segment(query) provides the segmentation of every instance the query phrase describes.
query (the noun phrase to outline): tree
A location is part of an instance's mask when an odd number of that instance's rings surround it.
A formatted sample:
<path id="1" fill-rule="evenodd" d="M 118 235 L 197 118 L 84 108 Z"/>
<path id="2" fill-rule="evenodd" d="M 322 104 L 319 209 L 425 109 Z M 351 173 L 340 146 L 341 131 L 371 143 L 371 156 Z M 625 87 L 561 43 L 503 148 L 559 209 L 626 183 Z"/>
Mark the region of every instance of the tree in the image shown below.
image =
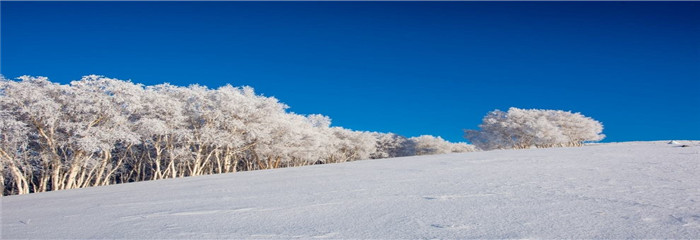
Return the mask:
<path id="1" fill-rule="evenodd" d="M 506 112 L 496 110 L 488 113 L 483 119 L 479 130 L 465 130 L 465 137 L 476 146 L 484 150 L 516 148 L 573 146 L 581 146 L 584 142 L 601 140 L 605 137 L 601 133 L 603 128 L 601 123 L 591 118 L 586 117 L 579 113 L 574 113 L 558 110 L 521 109 L 511 108 Z"/>
<path id="2" fill-rule="evenodd" d="M 183 87 L 166 84 L 150 86 L 94 75 L 89 75 L 65 85 L 50 82 L 47 78 L 23 76 L 16 81 L 0 78 L 0 189 L 4 195 L 59 190 L 140 181 L 314 164 L 344 162 L 364 159 L 468 151 L 474 148 L 463 143 L 452 144 L 438 137 L 424 136 L 410 139 L 396 134 L 356 131 L 339 127 L 331 127 L 331 118 L 318 114 L 304 115 L 287 112 L 288 106 L 273 98 L 256 94 L 253 88 L 228 85 L 213 89 L 197 85 Z"/>
<path id="3" fill-rule="evenodd" d="M 440 137 L 436 137 L 429 135 L 421 135 L 423 136 L 409 138 L 409 141 L 411 141 L 415 147 L 415 155 L 424 155 L 443 154 L 450 153 L 471 152 L 476 151 L 475 147 L 471 145 L 464 143 L 451 143 L 445 140 Z"/>
<path id="4" fill-rule="evenodd" d="M 403 136 L 392 133 L 384 134 L 386 133 L 373 133 L 373 135 L 376 140 L 375 152 L 372 153 L 370 157 L 374 159 L 383 158 L 410 156 L 416 155 L 416 147 L 415 142 L 411 141 L 407 138 Z"/>

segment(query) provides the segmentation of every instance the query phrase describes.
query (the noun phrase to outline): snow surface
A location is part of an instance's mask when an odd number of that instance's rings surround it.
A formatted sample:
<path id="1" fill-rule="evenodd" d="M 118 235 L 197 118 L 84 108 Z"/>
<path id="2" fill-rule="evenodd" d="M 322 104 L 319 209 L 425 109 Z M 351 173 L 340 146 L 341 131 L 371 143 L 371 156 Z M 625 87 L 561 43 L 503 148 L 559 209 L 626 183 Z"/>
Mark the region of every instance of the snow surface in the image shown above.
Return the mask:
<path id="1" fill-rule="evenodd" d="M 700 142 L 679 141 L 691 147 L 670 146 L 667 141 L 599 144 L 575 148 L 508 150 L 360 161 L 356 162 L 164 180 L 6 197 L 2 198 L 2 238 L 285 238 L 603 238 L 700 238 Z"/>

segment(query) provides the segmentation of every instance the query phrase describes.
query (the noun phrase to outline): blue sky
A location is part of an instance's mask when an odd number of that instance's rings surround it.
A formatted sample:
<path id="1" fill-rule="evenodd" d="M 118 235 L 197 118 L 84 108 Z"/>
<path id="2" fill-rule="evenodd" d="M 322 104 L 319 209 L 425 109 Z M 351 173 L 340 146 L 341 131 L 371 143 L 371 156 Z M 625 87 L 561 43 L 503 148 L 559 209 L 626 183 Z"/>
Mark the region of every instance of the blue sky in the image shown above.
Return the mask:
<path id="1" fill-rule="evenodd" d="M 41 75 L 63 84 L 92 73 L 147 84 L 169 82 L 177 85 L 202 84 L 213 88 L 230 83 L 235 86 L 249 85 L 265 96 L 273 96 L 291 106 L 290 111 L 303 114 L 319 113 L 331 116 L 334 125 L 359 130 L 393 132 L 407 136 L 428 134 L 441 136 L 451 141 L 464 141 L 461 129 L 475 129 L 488 111 L 512 107 L 571 110 L 603 122 L 607 141 L 682 139 L 700 139 L 700 2 L 1 2 L 0 73 L 9 78 L 25 75 Z"/>

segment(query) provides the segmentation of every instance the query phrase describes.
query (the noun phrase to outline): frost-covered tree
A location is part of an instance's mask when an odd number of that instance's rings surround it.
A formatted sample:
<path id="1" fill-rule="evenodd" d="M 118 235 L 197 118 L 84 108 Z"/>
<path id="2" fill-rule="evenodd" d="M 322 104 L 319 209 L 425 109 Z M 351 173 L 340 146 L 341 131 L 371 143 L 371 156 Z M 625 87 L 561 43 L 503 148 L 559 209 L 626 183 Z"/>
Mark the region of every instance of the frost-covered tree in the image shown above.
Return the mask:
<path id="1" fill-rule="evenodd" d="M 10 189 L 15 189 L 10 193 L 23 194 L 29 193 L 31 180 L 34 169 L 33 170 L 32 161 L 27 161 L 30 159 L 27 144 L 29 143 L 28 128 L 26 124 L 20 121 L 3 109 L 0 113 L 0 170 L 2 170 L 2 174 L 0 174 L 0 192 L 4 192 L 6 179 Z"/>
<path id="2" fill-rule="evenodd" d="M 361 159 L 369 159 L 371 154 L 376 150 L 376 140 L 371 132 L 354 131 L 340 127 L 333 127 L 329 129 L 331 134 L 330 142 L 331 154 L 328 158 L 320 161 L 324 163 L 333 163 L 344 162 Z"/>
<path id="3" fill-rule="evenodd" d="M 66 184 L 65 179 L 68 162 L 63 159 L 72 158 L 76 155 L 67 147 L 71 139 L 70 124 L 66 124 L 62 113 L 63 107 L 71 103 L 72 89 L 68 86 L 51 83 L 47 78 L 22 76 L 16 81 L 2 80 L 0 100 L 0 110 L 5 114 L 1 116 L 14 118 L 2 121 L 10 124 L 14 121 L 21 121 L 26 128 L 26 137 L 5 135 L 9 140 L 21 138 L 27 141 L 23 144 L 21 149 L 11 149 L 13 145 L 2 147 L 16 153 L 23 153 L 10 155 L 15 157 L 24 156 L 24 158 L 14 160 L 27 167 L 21 168 L 3 164 L 11 167 L 10 172 L 15 171 L 12 175 L 13 179 L 5 180 L 17 183 L 27 182 L 28 188 L 9 189 L 10 192 L 26 193 L 30 192 L 63 189 Z M 7 194 L 8 189 L 4 189 Z"/>
<path id="4" fill-rule="evenodd" d="M 197 85 L 183 87 L 166 84 L 150 86 L 95 75 L 91 75 L 65 85 L 50 82 L 47 78 L 23 76 L 16 81 L 0 78 L 0 189 L 4 195 L 47 191 L 130 182 L 315 164 L 343 162 L 365 159 L 466 151 L 474 148 L 461 143 L 453 144 L 431 136 L 409 139 L 395 134 L 358 131 L 332 126 L 330 117 L 316 114 L 304 115 L 287 112 L 288 106 L 271 97 L 260 96 L 250 87 L 235 87 L 228 85 L 213 89 Z"/>
<path id="5" fill-rule="evenodd" d="M 384 133 L 372 133 L 376 140 L 375 152 L 372 153 L 370 157 L 374 159 L 382 158 L 386 158 L 407 156 L 411 156 L 416 155 L 416 147 L 414 142 L 403 136 L 391 133 L 386 134 Z"/>
<path id="6" fill-rule="evenodd" d="M 421 136 L 409 138 L 415 148 L 415 155 L 424 155 L 443 154 L 450 153 L 471 152 L 476 151 L 475 147 L 471 145 L 464 143 L 452 143 L 445 140 L 440 137 L 436 137 L 428 135 L 423 135 Z"/>
<path id="7" fill-rule="evenodd" d="M 579 146 L 585 142 L 602 140 L 605 136 L 601 133 L 603 128 L 600 122 L 581 114 L 558 110 L 523 109 L 511 108 L 506 112 L 497 110 L 490 112 L 484 117 L 479 130 L 465 130 L 465 137 L 476 146 L 483 150 L 517 148 L 544 147 Z"/>

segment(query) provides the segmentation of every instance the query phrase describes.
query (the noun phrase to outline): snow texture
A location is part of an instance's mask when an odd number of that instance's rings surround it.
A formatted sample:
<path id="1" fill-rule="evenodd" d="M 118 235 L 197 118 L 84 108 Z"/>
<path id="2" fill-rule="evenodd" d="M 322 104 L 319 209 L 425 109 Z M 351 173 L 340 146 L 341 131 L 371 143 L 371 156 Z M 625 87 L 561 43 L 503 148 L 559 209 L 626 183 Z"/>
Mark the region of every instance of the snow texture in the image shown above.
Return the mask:
<path id="1" fill-rule="evenodd" d="M 678 141 L 690 147 L 669 146 L 668 141 L 596 144 L 575 148 L 505 150 L 397 158 L 182 178 L 2 197 L 2 239 L 29 238 L 139 238 L 183 239 L 188 238 L 363 238 L 500 238 L 700 238 L 700 141 Z"/>

